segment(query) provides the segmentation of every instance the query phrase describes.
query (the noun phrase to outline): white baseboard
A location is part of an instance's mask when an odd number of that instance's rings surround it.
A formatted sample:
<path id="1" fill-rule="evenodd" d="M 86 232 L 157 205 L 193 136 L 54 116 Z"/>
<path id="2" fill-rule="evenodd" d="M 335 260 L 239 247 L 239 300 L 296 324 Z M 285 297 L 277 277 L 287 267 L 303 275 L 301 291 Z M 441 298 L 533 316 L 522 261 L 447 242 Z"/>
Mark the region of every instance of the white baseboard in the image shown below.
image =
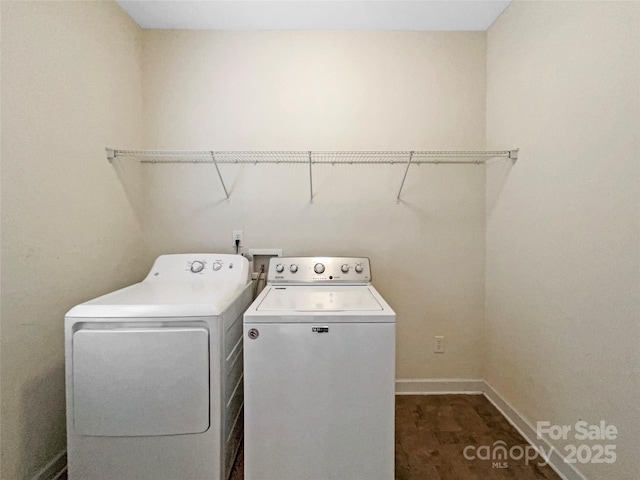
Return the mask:
<path id="1" fill-rule="evenodd" d="M 526 439 L 528 443 L 547 452 L 552 451 L 549 461 L 551 468 L 564 480 L 588 480 L 583 474 L 574 468 L 572 464 L 566 463 L 564 458 L 556 448 L 552 448 L 552 446 L 545 438 L 538 438 L 537 431 L 522 415 L 505 400 L 490 386 L 485 381 L 485 388 L 484 395 L 503 415 L 512 426 Z"/>
<path id="2" fill-rule="evenodd" d="M 55 480 L 61 477 L 62 474 L 66 471 L 67 463 L 67 454 L 66 450 L 64 450 L 56 455 L 49 463 L 33 476 L 31 480 Z"/>
<path id="3" fill-rule="evenodd" d="M 527 420 L 489 385 L 484 380 L 478 379 L 398 379 L 396 383 L 396 395 L 403 395 L 463 394 L 483 394 L 502 414 L 507 420 L 526 440 L 530 444 L 547 452 L 552 451 L 549 461 L 550 467 L 564 480 L 588 480 L 585 476 L 570 464 L 565 462 L 564 458 L 556 448 L 552 449 L 552 445 L 545 439 L 539 439 L 536 431 Z"/>
<path id="4" fill-rule="evenodd" d="M 65 466 L 61 471 L 56 474 L 56 476 L 51 480 L 58 480 L 62 478 L 63 474 L 65 474 L 67 471 L 67 466 Z"/>
<path id="5" fill-rule="evenodd" d="M 484 380 L 474 379 L 398 379 L 396 382 L 396 395 L 419 395 L 442 394 L 479 394 L 483 393 L 486 385 Z"/>

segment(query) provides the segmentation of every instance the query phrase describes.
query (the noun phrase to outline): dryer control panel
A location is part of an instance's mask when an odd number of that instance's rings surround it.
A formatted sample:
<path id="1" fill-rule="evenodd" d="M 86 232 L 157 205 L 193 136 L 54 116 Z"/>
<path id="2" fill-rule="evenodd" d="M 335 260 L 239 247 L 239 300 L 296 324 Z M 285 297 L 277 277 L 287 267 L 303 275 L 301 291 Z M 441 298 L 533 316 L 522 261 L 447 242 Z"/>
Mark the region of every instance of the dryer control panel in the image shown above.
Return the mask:
<path id="1" fill-rule="evenodd" d="M 157 258 L 145 281 L 185 281 L 189 282 L 210 281 L 215 281 L 241 285 L 245 285 L 250 281 L 249 266 L 248 260 L 240 255 L 199 253 L 201 254 L 179 254 L 163 255 Z"/>
<path id="2" fill-rule="evenodd" d="M 371 283 L 372 278 L 369 259 L 365 257 L 275 257 L 270 260 L 267 278 L 268 283 L 275 284 L 342 284 L 359 285 Z"/>

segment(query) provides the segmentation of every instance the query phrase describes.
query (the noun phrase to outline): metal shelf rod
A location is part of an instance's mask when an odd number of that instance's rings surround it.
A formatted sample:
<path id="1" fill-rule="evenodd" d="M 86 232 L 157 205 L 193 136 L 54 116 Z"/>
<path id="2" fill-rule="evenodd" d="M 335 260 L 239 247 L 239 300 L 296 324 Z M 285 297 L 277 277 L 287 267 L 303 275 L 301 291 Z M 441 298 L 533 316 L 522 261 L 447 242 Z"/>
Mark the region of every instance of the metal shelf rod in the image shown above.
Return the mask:
<path id="1" fill-rule="evenodd" d="M 396 203 L 400 203 L 400 197 L 409 169 L 411 162 L 413 158 L 414 152 L 410 152 L 410 154 L 409 158 L 407 162 L 407 166 L 398 193 L 396 201 Z"/>
<path id="2" fill-rule="evenodd" d="M 211 154 L 211 158 L 214 164 L 221 183 L 227 199 L 229 199 L 229 194 L 226 187 L 215 157 L 215 154 L 212 150 Z"/>
<path id="3" fill-rule="evenodd" d="M 313 201 L 313 189 L 312 168 L 313 163 L 312 158 L 312 153 L 310 150 L 308 153 L 309 168 L 309 172 L 310 192 L 310 202 L 312 205 Z"/>
<path id="4" fill-rule="evenodd" d="M 310 164 L 317 165 L 406 165 L 408 161 L 353 161 L 349 162 L 345 161 L 322 161 L 312 160 Z M 450 160 L 417 160 L 413 159 L 410 165 L 436 164 L 447 164 L 474 165 L 485 164 L 487 161 L 467 160 L 458 161 Z M 297 164 L 308 165 L 310 161 L 261 161 L 257 162 L 251 161 L 234 161 L 216 160 L 217 165 L 226 164 L 236 164 L 240 165 L 247 164 Z M 140 163 L 145 164 L 211 164 L 215 162 L 211 160 L 141 160 Z"/>

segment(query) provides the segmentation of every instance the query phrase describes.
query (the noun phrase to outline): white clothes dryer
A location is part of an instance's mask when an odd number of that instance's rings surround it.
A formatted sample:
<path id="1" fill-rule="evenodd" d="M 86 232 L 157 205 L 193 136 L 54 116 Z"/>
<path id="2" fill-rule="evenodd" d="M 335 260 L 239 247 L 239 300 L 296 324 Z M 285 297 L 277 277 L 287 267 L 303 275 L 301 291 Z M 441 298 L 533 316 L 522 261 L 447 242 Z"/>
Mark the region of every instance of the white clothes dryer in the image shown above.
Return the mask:
<path id="1" fill-rule="evenodd" d="M 392 480 L 394 476 L 395 313 L 371 284 L 371 272 L 368 258 L 316 257 L 272 258 L 268 272 L 268 284 L 244 315 L 245 395 L 245 421 L 244 460 L 245 480 Z"/>
<path id="2" fill-rule="evenodd" d="M 242 314 L 251 302 L 252 292 L 248 262 L 243 256 L 222 254 L 179 254 L 159 256 L 145 279 L 141 282 L 74 307 L 65 315 L 65 333 L 68 465 L 70 480 L 222 480 L 228 478 L 243 432 L 243 371 Z"/>

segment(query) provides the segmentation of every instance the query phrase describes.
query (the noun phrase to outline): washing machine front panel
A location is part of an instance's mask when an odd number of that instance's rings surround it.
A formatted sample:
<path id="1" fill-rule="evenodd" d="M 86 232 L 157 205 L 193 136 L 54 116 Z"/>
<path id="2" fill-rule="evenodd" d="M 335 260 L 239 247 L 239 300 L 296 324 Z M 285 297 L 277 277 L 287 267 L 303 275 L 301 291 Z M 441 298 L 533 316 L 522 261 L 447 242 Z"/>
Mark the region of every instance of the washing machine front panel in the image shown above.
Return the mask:
<path id="1" fill-rule="evenodd" d="M 209 330 L 203 327 L 120 328 L 114 325 L 107 328 L 81 328 L 73 333 L 73 425 L 77 434 L 89 436 L 138 436 L 173 435 L 205 432 L 209 427 Z"/>
<path id="2" fill-rule="evenodd" d="M 297 480 L 301 479 L 350 480 L 392 479 L 394 475 L 394 425 L 395 323 L 373 323 L 366 326 L 352 323 L 310 324 L 245 324 L 245 478 L 249 480 Z M 248 334 L 251 329 L 258 332 L 257 336 Z"/>

